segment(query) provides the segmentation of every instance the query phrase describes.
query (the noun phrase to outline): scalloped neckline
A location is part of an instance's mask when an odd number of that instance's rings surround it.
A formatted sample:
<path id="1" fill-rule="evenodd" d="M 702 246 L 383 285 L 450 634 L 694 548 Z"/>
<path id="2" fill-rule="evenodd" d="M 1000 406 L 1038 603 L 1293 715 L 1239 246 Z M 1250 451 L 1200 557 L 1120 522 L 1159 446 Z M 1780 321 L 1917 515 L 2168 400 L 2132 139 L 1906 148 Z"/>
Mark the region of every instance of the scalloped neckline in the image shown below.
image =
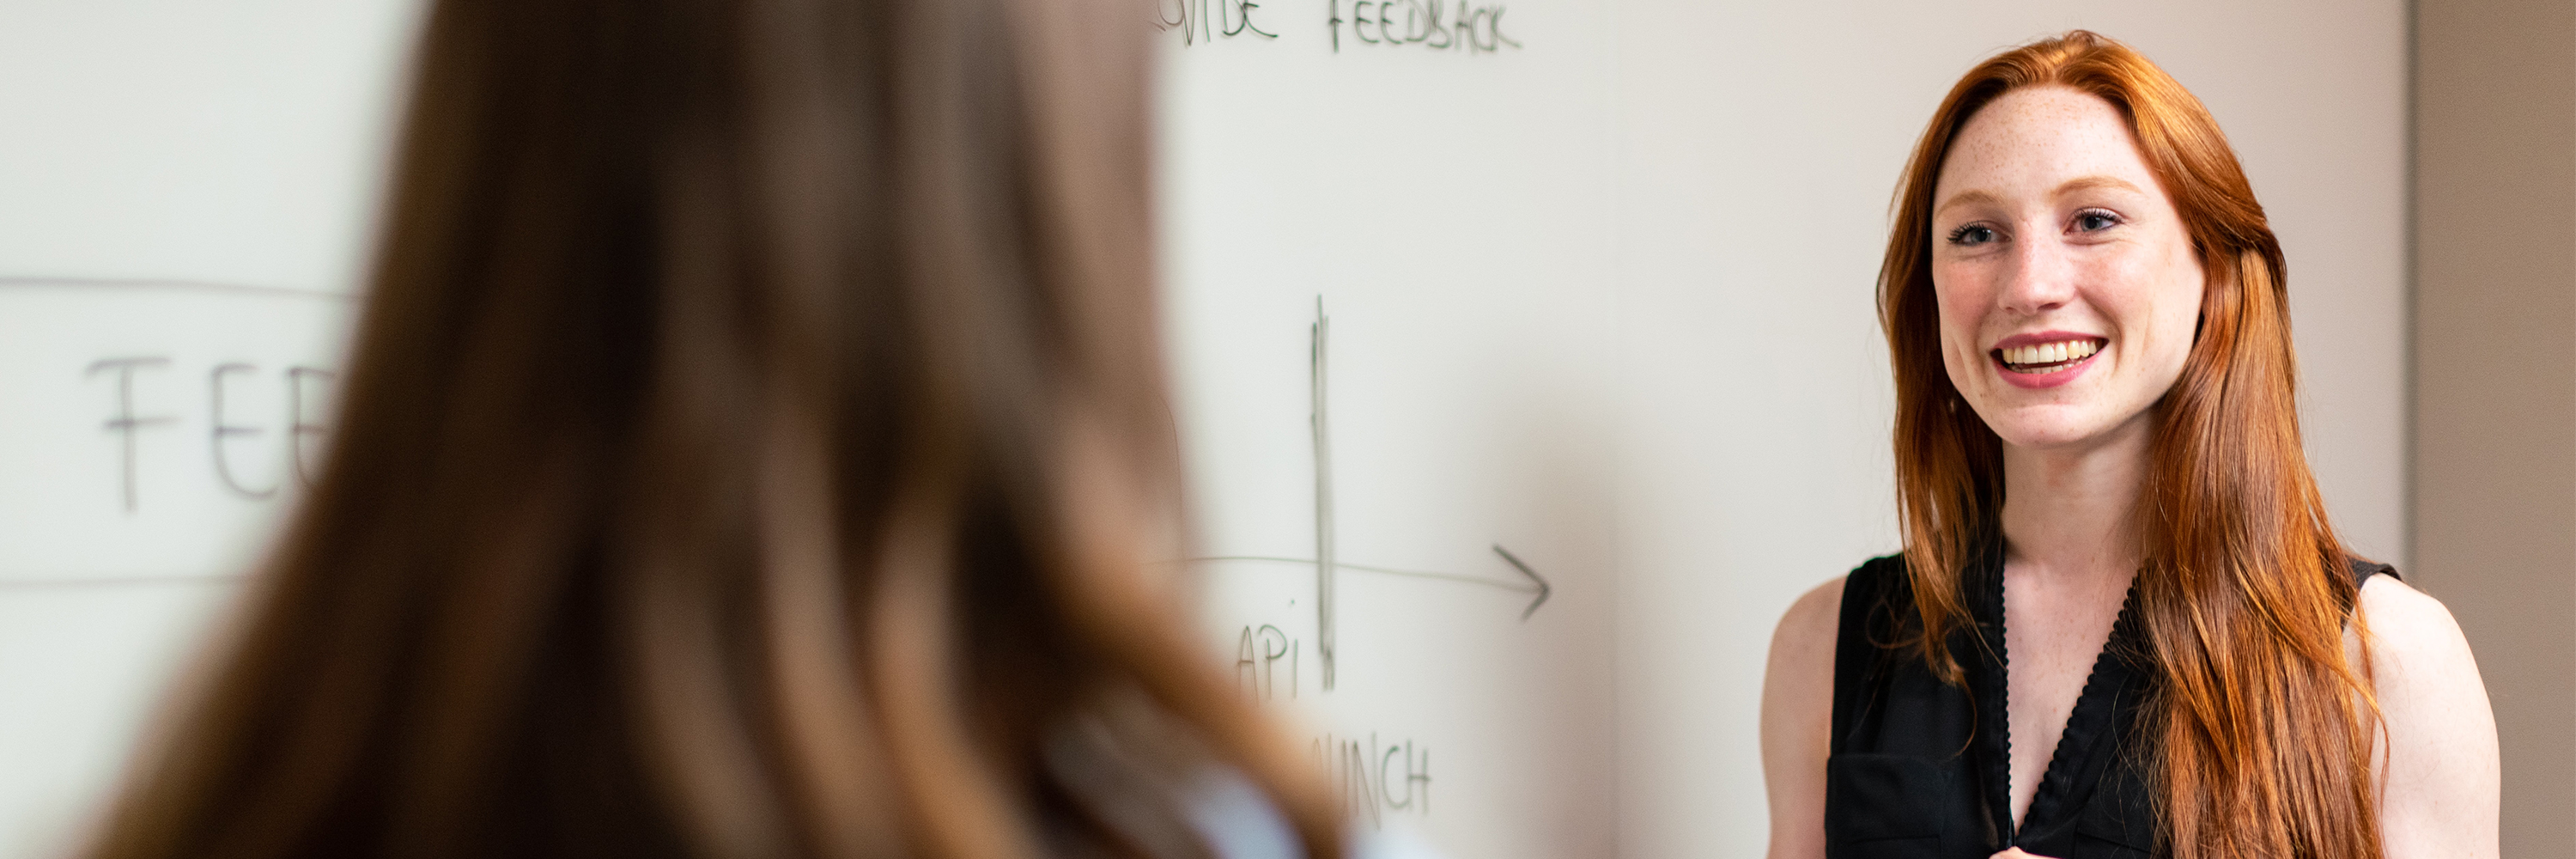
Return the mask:
<path id="1" fill-rule="evenodd" d="M 2012 735 L 2009 694 L 2009 653 L 2002 554 L 1997 546 L 1987 589 L 1994 630 L 1992 650 L 1995 658 L 1995 673 L 1987 693 L 1999 718 L 1991 735 L 1996 740 L 1990 765 L 1989 796 L 2005 826 L 2004 845 L 2016 846 L 2027 822 L 2033 819 L 2047 820 L 2058 812 L 2079 761 L 2068 752 L 2087 749 L 2098 731 L 2108 729 L 2116 701 L 2105 683 L 2120 659 L 2119 648 L 2124 634 L 2132 631 L 2137 587 L 2135 576 L 2124 593 L 2120 608 L 2061 730 L 2029 805 L 2017 819 L 2012 812 Z"/>

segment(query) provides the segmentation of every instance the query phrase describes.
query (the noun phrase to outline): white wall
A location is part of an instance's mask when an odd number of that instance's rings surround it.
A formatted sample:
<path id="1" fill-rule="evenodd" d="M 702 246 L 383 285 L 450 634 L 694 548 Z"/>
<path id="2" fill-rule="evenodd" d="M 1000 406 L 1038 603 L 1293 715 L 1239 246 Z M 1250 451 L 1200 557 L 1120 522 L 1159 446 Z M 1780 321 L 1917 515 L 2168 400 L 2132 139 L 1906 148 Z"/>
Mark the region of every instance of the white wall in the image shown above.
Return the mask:
<path id="1" fill-rule="evenodd" d="M 1891 387 L 1871 298 L 1891 194 L 1908 150 L 1943 93 L 1978 59 L 2022 41 L 2080 25 L 2129 42 L 2161 64 L 2209 104 L 2237 148 L 2287 250 L 2309 446 L 2336 521 L 2355 548 L 2405 565 L 2404 488 L 2406 6 L 2400 2 L 2098 4 L 1740 3 L 1631 0 L 1618 4 L 1622 143 L 1622 445 L 1620 642 L 1623 856 L 1758 856 L 1767 830 L 1756 746 L 1758 685 L 1771 626 L 1795 595 L 1873 555 L 1895 551 L 1889 427 Z"/>
<path id="2" fill-rule="evenodd" d="M 1163 200 L 1170 341 L 1205 555 L 1308 560 L 1203 562 L 1211 636 L 1232 658 L 1247 634 L 1269 629 L 1289 655 L 1246 691 L 1293 713 L 1331 764 L 1327 769 L 1362 831 L 1414 831 L 1458 857 L 1529 859 L 1606 855 L 1615 849 L 1615 435 L 1616 131 L 1611 20 L 1603 3 L 1515 4 L 1492 51 L 1435 48 L 1419 4 L 1403 4 L 1425 41 L 1391 48 L 1343 28 L 1335 51 L 1325 0 L 1273 0 L 1253 14 L 1277 38 L 1165 35 Z M 1337 683 L 1322 684 L 1316 491 L 1319 458 L 1333 475 Z M 1329 317 L 1329 457 L 1317 457 L 1312 437 L 1311 332 L 1320 301 Z M 1534 567 L 1553 589 L 1534 612 L 1528 581 L 1492 550 L 1498 544 Z M 1351 778 L 1354 744 L 1396 772 Z M 1428 806 L 1414 801 L 1409 760 L 1428 758 Z M 1368 566 L 1432 573 L 1452 578 L 1391 575 Z M 1219 1 L 1191 7 L 1232 15 L 1230 0 Z"/>
<path id="3" fill-rule="evenodd" d="M 289 462 L 288 369 L 329 369 L 337 360 L 371 219 L 394 82 L 416 12 L 412 0 L 8 0 L 0 3 L 0 857 L 39 857 L 63 850 L 112 781 L 165 684 L 236 589 L 237 575 L 297 490 Z M 135 433 L 133 504 L 124 499 L 123 436 L 103 424 L 117 413 L 118 371 L 90 372 L 96 360 L 166 358 L 132 375 L 136 416 L 172 418 Z M 252 365 L 224 373 L 226 424 L 256 431 L 215 437 L 210 384 L 218 364 Z M 326 414 L 327 403 L 306 403 L 307 416 Z M 213 468 L 223 456 L 234 485 Z M 305 394 L 327 395 L 311 376 Z"/>

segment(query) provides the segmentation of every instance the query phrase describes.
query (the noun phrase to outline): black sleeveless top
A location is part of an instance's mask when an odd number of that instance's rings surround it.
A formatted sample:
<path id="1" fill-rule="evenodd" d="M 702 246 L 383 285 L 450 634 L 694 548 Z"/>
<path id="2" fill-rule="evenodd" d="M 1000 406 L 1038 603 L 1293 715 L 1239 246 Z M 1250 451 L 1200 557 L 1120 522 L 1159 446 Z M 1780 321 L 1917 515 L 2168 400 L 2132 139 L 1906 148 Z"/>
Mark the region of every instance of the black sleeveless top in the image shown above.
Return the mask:
<path id="1" fill-rule="evenodd" d="M 2152 670 L 2133 611 L 2134 588 L 2068 719 L 2059 743 L 2019 828 L 2011 820 L 2005 647 L 2000 546 L 1988 549 L 1962 576 L 1965 603 L 1976 628 L 1955 631 L 1949 644 L 1965 671 L 1966 688 L 1943 684 L 1910 650 L 1883 646 L 1901 640 L 1916 609 L 1902 556 L 1876 558 L 1850 573 L 1843 593 L 1838 634 L 1824 820 L 1828 859 L 1983 859 L 2010 846 L 2055 859 L 2138 859 L 2164 855 L 2136 731 L 2139 706 L 2152 688 Z M 2352 571 L 2358 583 L 2391 568 L 2355 559 Z"/>

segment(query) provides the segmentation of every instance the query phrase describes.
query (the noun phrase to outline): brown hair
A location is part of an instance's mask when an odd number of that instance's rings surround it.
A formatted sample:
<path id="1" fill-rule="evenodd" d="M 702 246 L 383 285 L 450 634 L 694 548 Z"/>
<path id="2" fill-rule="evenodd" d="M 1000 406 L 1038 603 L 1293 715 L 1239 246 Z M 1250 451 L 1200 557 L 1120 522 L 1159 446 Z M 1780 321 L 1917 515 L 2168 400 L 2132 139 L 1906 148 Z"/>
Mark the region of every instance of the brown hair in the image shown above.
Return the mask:
<path id="1" fill-rule="evenodd" d="M 1962 675 L 1947 640 L 1967 624 L 1960 573 L 1996 525 L 2004 497 L 2001 442 L 1972 409 L 1962 408 L 1941 358 L 1931 260 L 1932 193 L 1949 146 L 1976 111 L 2015 88 L 2061 85 L 2100 97 L 2125 114 L 2143 159 L 2170 194 L 2207 274 L 2198 333 L 2180 378 L 2155 406 L 2157 424 L 2136 524 L 2144 554 L 2135 606 L 2158 677 L 2158 695 L 2143 710 L 2166 842 L 2176 857 L 2378 857 L 2381 849 L 2368 756 L 2375 717 L 2368 681 L 2345 660 L 2344 624 L 2354 622 L 2357 590 L 2300 446 L 2283 253 L 2232 150 L 2208 110 L 2164 71 L 2127 46 L 2082 30 L 2007 51 L 1977 66 L 1950 91 L 1914 150 L 1899 190 L 1878 292 L 1898 394 L 1894 441 L 1905 552 L 1919 611 L 1921 657 L 1953 683 Z"/>
<path id="2" fill-rule="evenodd" d="M 1269 794 L 1312 856 L 1338 856 L 1339 826 L 1319 779 L 1227 683 L 1177 612 L 1177 586 L 1148 563 L 1177 551 L 1177 450 L 1161 384 L 1151 270 L 1147 30 L 1113 0 L 444 0 L 429 14 L 376 267 L 329 463 L 252 592 L 232 640 L 114 809 L 90 855 L 103 859 L 326 856 L 953 857 L 1203 854 L 1186 814 L 1192 779 L 1232 770 Z"/>

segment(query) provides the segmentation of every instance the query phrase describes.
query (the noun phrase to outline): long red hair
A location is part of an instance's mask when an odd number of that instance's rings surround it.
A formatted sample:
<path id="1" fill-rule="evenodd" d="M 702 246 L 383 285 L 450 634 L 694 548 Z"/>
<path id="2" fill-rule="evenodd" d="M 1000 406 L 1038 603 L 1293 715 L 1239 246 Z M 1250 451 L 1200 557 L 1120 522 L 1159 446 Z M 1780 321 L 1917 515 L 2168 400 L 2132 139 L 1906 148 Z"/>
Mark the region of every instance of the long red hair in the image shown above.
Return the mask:
<path id="1" fill-rule="evenodd" d="M 2165 71 L 2120 42 L 2081 30 L 2007 51 L 1975 67 L 1947 95 L 1909 159 L 1878 284 L 1881 321 L 1888 336 L 1898 399 L 1894 434 L 1900 513 L 1921 630 L 1911 643 L 1936 672 L 1956 682 L 1962 675 L 1948 637 L 1968 624 L 1960 573 L 1998 522 L 2005 489 L 2000 439 L 1959 397 L 1943 365 L 1931 265 L 1934 182 L 1955 137 L 1977 111 L 2009 91 L 2033 86 L 2065 86 L 2099 97 L 2125 114 L 2142 157 L 2172 199 L 2207 273 L 2198 333 L 2178 382 L 2155 406 L 2156 431 L 2136 524 L 2143 552 L 2135 606 L 2160 685 L 2142 721 L 2168 849 L 2174 857 L 2377 857 L 2382 854 L 2369 759 L 2376 714 L 2367 676 L 2346 659 L 2343 630 L 2356 616 L 2357 587 L 2303 454 L 2298 425 L 2284 255 L 2234 153 L 2208 110 Z"/>

